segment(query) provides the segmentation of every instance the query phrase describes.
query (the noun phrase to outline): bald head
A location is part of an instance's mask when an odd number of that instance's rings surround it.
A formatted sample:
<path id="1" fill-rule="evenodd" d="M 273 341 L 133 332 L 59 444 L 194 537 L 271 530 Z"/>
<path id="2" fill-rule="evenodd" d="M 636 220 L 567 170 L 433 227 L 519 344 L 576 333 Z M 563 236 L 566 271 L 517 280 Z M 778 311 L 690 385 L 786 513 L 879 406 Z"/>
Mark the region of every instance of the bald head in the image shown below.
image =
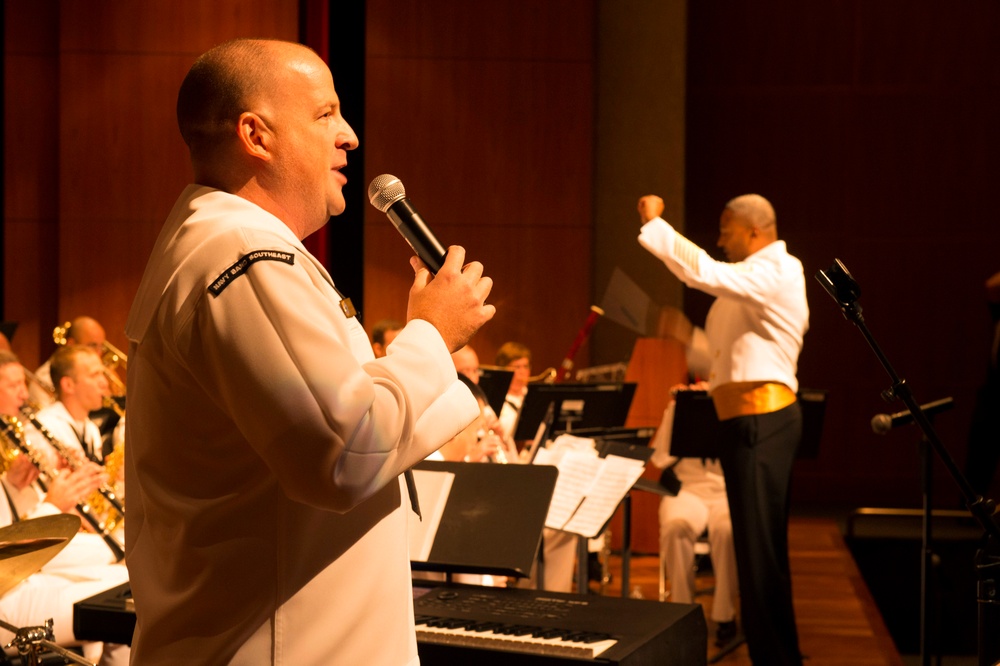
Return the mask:
<path id="1" fill-rule="evenodd" d="M 236 123 L 243 112 L 255 109 L 268 90 L 273 88 L 283 61 L 278 55 L 296 50 L 312 53 L 307 47 L 293 43 L 265 40 L 237 39 L 219 45 L 199 57 L 189 71 L 180 88 L 177 101 L 177 116 L 180 132 L 194 159 L 200 160 L 209 159 L 219 149 L 234 139 Z"/>
<path id="2" fill-rule="evenodd" d="M 720 218 L 720 233 L 717 246 L 722 248 L 729 262 L 739 262 L 777 240 L 776 218 L 773 207 L 764 197 L 754 194 L 747 194 L 735 198 L 727 203 Z"/>
<path id="3" fill-rule="evenodd" d="M 774 209 L 768 200 L 758 194 L 746 194 L 732 199 L 726 204 L 725 208 L 733 213 L 735 217 L 760 231 L 765 237 L 777 238 L 776 219 Z"/>
<path id="4" fill-rule="evenodd" d="M 99 353 L 102 351 L 106 338 L 106 332 L 102 325 L 94 318 L 87 316 L 81 316 L 74 318 L 66 332 L 66 343 L 85 346 Z"/>
<path id="5" fill-rule="evenodd" d="M 196 182 L 247 199 L 281 219 L 301 240 L 346 208 L 342 188 L 348 179 L 340 171 L 347 166 L 347 152 L 357 146 L 357 136 L 342 115 L 330 68 L 313 50 L 299 44 L 274 40 L 230 40 L 208 51 L 195 62 L 181 86 L 177 103 L 178 125 L 189 148 Z"/>
<path id="6" fill-rule="evenodd" d="M 480 372 L 480 366 L 478 356 L 474 349 L 467 345 L 452 353 L 452 358 L 457 372 L 466 377 L 475 384 L 479 384 Z"/>

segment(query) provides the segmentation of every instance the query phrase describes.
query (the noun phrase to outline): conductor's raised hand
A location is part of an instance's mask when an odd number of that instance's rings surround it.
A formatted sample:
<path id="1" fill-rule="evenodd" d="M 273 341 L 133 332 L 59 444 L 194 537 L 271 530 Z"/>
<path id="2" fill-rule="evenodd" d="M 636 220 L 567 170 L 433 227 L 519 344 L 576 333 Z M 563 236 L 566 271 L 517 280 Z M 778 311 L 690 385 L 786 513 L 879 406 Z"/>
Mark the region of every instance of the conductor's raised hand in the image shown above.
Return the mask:
<path id="1" fill-rule="evenodd" d="M 484 303 L 493 286 L 492 278 L 483 275 L 483 265 L 475 261 L 465 264 L 465 249 L 459 246 L 450 246 L 442 266 L 435 276 L 418 257 L 411 257 L 411 264 L 416 274 L 409 296 L 407 320 L 422 319 L 434 325 L 442 336 L 450 352 L 455 352 L 469 342 L 478 329 L 495 315 L 495 306 Z"/>
<path id="2" fill-rule="evenodd" d="M 664 210 L 664 203 L 661 197 L 654 195 L 645 195 L 639 199 L 637 208 L 640 216 L 641 223 L 645 224 L 647 222 L 658 217 L 661 217 Z"/>

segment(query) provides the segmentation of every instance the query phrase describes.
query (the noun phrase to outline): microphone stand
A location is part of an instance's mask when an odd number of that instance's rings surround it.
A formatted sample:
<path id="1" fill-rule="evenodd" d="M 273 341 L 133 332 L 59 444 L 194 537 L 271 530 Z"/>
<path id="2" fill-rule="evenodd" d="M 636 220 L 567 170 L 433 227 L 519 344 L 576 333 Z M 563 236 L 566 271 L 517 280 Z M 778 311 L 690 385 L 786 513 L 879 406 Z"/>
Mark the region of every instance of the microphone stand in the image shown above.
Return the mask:
<path id="1" fill-rule="evenodd" d="M 921 660 L 921 666 L 930 666 L 932 623 L 931 610 L 936 584 L 929 579 L 934 566 L 934 554 L 932 550 L 933 491 L 932 458 L 929 439 L 922 432 L 919 445 L 921 468 L 921 482 L 923 506 L 922 511 L 920 586 L 919 629 L 919 640 Z M 927 403 L 921 407 L 927 417 L 932 418 L 935 413 L 944 409 L 952 408 L 953 400 L 949 397 L 932 403 Z M 940 618 L 939 613 L 933 623 L 933 632 L 936 648 L 940 650 Z M 879 434 L 885 434 L 889 431 L 876 426 L 877 415 L 872 421 L 873 430 Z M 888 417 L 890 422 L 889 429 L 894 428 L 891 424 L 892 417 Z M 941 660 L 941 656 L 938 652 L 938 664 Z"/>
<path id="2" fill-rule="evenodd" d="M 970 512 L 984 530 L 984 536 L 975 558 L 978 586 L 978 656 L 980 666 L 994 666 L 1000 659 L 1000 526 L 994 518 L 995 502 L 976 493 L 938 437 L 928 417 L 914 398 L 906 381 L 898 376 L 865 324 L 859 302 L 860 287 L 838 258 L 827 271 L 819 270 L 815 277 L 840 307 L 845 317 L 859 329 L 892 381 L 891 387 L 882 391 L 882 397 L 888 402 L 898 398 L 906 405 L 930 446 L 942 461 L 958 485 Z M 929 472 L 929 464 L 925 463 L 925 473 Z"/>

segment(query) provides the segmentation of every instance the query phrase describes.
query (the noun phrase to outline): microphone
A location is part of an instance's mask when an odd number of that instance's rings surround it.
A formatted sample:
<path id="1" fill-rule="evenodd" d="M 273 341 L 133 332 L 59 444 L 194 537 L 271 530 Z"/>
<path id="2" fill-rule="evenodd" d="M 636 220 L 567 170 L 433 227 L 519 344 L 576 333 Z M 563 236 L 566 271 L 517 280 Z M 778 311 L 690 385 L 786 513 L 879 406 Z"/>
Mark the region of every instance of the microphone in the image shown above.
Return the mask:
<path id="1" fill-rule="evenodd" d="M 437 239 L 406 196 L 403 184 L 396 176 L 384 174 L 375 178 L 369 185 L 368 193 L 371 204 L 382 212 L 386 213 L 399 233 L 403 236 L 416 254 L 427 266 L 434 275 L 439 271 L 444 261 L 446 250 Z"/>
<path id="2" fill-rule="evenodd" d="M 905 425 L 913 421 L 913 414 L 908 410 L 904 410 L 893 414 L 878 414 L 873 417 L 871 421 L 872 430 L 877 434 L 884 435 L 892 429 L 898 426 Z M 920 408 L 927 416 L 931 416 L 939 412 L 949 409 L 953 406 L 953 400 L 950 396 L 936 401 L 921 405 Z"/>

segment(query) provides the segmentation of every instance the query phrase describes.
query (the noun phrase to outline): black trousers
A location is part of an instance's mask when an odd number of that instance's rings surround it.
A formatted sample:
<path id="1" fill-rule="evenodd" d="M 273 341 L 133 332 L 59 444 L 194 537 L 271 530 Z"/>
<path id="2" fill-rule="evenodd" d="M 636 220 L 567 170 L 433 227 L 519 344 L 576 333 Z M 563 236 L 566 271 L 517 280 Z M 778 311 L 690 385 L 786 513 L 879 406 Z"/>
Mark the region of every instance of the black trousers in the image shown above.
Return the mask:
<path id="1" fill-rule="evenodd" d="M 799 404 L 795 403 L 776 412 L 760 415 L 736 417 L 722 422 L 721 460 L 728 494 L 738 572 L 742 623 L 752 662 L 758 666 L 801 664 L 793 603 L 788 548 L 789 493 L 792 467 L 801 438 L 802 416 Z"/>

